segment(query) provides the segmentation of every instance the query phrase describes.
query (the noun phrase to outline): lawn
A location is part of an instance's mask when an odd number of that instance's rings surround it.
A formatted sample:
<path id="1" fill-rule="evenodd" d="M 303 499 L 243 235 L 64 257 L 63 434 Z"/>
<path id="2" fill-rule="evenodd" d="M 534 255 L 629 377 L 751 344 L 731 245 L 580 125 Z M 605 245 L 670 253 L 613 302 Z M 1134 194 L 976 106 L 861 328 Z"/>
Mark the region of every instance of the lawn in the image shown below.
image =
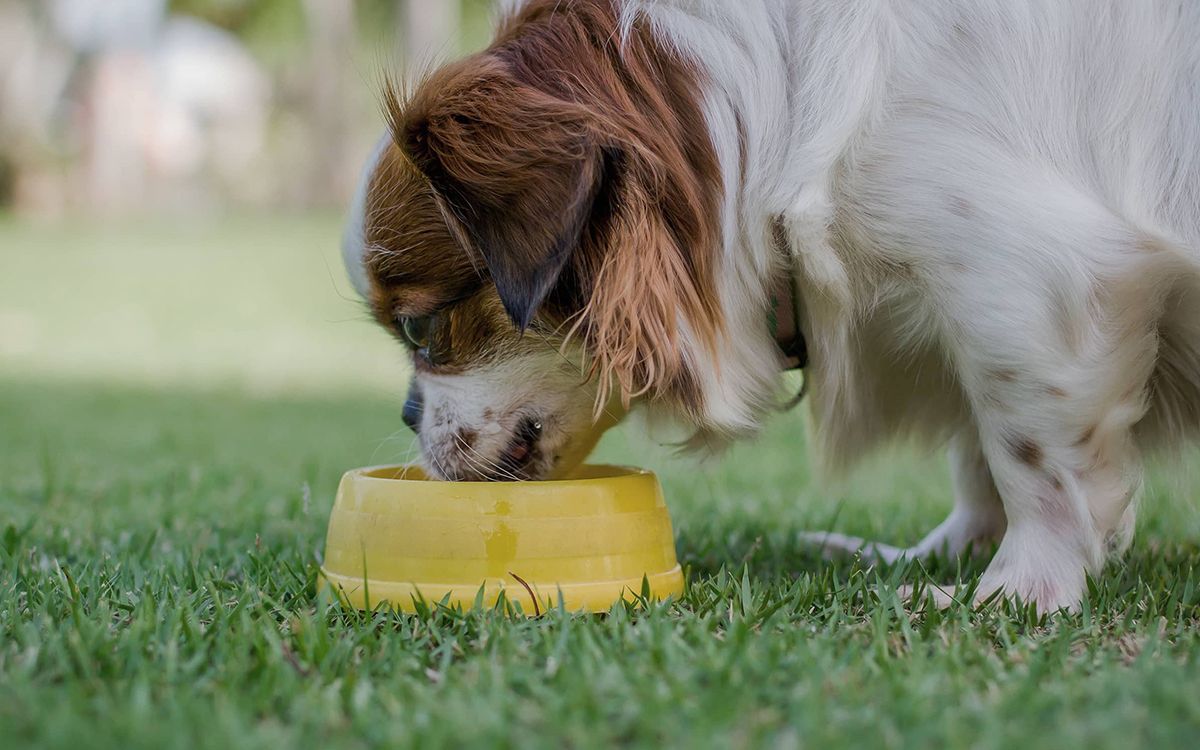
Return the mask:
<path id="1" fill-rule="evenodd" d="M 337 221 L 318 217 L 120 226 L 69 226 L 0 221 L 0 746 L 68 748 L 478 746 L 1067 747 L 1196 746 L 1200 738 L 1200 490 L 1199 459 L 1153 473 L 1133 550 L 1096 582 L 1084 613 L 1042 620 L 1009 607 L 911 615 L 893 593 L 898 582 L 971 578 L 979 565 L 882 570 L 822 562 L 794 542 L 800 529 L 826 528 L 902 542 L 914 541 L 949 509 L 947 477 L 940 461 L 900 452 L 877 458 L 844 482 L 820 482 L 809 469 L 801 414 L 782 414 L 761 441 L 701 467 L 648 440 L 634 422 L 609 435 L 600 448 L 603 458 L 650 466 L 662 475 L 690 585 L 681 601 L 587 617 L 554 612 L 529 620 L 494 612 L 440 612 L 423 616 L 346 612 L 315 590 L 326 519 L 337 479 L 347 467 L 404 459 L 413 441 L 398 419 L 405 375 L 399 352 L 348 297 L 336 254 Z"/>

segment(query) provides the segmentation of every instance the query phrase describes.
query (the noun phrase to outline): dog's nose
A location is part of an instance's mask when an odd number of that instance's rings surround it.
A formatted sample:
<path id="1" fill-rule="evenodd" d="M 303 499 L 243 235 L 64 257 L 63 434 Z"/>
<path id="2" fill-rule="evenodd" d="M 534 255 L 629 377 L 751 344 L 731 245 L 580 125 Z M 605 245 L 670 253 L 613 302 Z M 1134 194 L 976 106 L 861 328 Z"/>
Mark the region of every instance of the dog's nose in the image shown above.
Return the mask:
<path id="1" fill-rule="evenodd" d="M 423 407 L 423 401 L 420 396 L 410 395 L 403 406 L 402 413 L 402 420 L 415 433 L 419 433 L 419 429 Z"/>

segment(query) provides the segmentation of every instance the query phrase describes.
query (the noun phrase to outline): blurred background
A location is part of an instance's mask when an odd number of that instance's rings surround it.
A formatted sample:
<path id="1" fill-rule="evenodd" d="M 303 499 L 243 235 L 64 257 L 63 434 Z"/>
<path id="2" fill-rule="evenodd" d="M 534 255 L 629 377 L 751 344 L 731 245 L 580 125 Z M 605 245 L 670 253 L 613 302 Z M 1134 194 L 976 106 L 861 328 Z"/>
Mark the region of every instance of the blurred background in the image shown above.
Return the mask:
<path id="1" fill-rule="evenodd" d="M 377 97 L 385 76 L 402 77 L 486 44 L 492 23 L 492 0 L 0 0 L 0 375 L 248 387 L 264 392 L 356 384 L 397 390 L 399 350 L 368 325 L 346 283 L 337 250 L 342 217 L 363 162 L 383 128 Z"/>
<path id="2" fill-rule="evenodd" d="M 380 129 L 375 98 L 383 74 L 400 75 L 483 44 L 490 28 L 490 0 L 0 0 L 0 204 L 18 213 L 44 216 L 179 213 L 236 209 L 305 209 L 342 206 L 355 181 L 356 167 Z"/>

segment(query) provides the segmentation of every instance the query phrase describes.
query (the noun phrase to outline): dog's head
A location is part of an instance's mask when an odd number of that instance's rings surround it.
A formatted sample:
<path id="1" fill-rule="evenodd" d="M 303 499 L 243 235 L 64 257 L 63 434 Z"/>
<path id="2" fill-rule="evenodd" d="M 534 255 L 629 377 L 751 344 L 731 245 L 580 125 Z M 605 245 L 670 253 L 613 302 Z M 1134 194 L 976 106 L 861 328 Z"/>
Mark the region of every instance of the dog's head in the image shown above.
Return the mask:
<path id="1" fill-rule="evenodd" d="M 389 89 L 385 102 L 390 129 L 367 169 L 346 244 L 347 265 L 375 318 L 409 347 L 416 368 L 404 419 L 418 432 L 430 472 L 451 479 L 539 478 L 564 472 L 584 458 L 601 430 L 614 423 L 635 398 L 664 404 L 704 426 L 713 354 L 725 333 L 717 278 L 721 174 L 701 111 L 698 75 L 639 23 L 622 32 L 615 6 L 608 0 L 582 0 L 567 4 L 527 1 L 486 51 L 436 71 L 404 97 Z"/>

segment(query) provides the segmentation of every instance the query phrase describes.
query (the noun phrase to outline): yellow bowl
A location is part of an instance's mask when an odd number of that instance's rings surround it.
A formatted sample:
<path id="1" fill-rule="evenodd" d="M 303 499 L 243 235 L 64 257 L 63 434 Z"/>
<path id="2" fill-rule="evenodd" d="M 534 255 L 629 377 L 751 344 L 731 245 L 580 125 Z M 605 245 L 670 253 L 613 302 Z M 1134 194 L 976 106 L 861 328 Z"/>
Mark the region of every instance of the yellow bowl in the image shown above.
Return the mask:
<path id="1" fill-rule="evenodd" d="M 560 596 L 567 611 L 606 611 L 617 601 L 640 595 L 645 580 L 654 599 L 680 595 L 684 580 L 676 558 L 672 528 L 659 483 L 651 472 L 614 466 L 585 465 L 567 479 L 531 482 L 446 482 L 429 480 L 419 468 L 402 466 L 372 467 L 348 471 L 342 478 L 331 515 L 322 574 L 325 582 L 354 607 L 372 609 L 381 603 L 412 612 L 418 596 L 431 605 L 444 600 L 470 609 L 482 589 L 482 604 L 492 607 L 502 592 L 508 601 L 518 601 L 526 615 L 558 604 Z"/>

